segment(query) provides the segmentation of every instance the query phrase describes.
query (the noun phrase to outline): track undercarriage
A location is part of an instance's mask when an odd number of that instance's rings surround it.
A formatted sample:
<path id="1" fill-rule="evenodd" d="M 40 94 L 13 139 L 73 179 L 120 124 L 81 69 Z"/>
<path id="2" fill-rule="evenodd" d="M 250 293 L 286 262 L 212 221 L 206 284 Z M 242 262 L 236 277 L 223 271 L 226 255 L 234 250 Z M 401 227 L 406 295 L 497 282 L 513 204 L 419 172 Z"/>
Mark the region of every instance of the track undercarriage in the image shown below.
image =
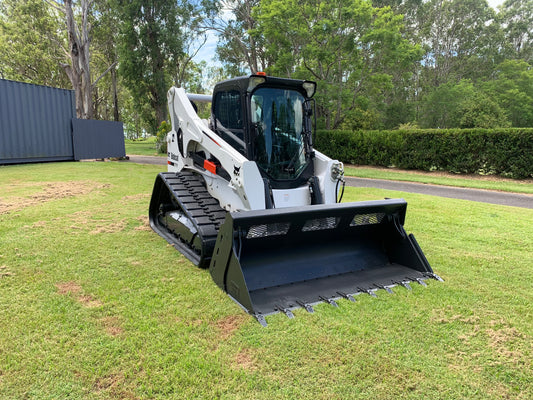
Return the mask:
<path id="1" fill-rule="evenodd" d="M 189 171 L 184 171 L 177 173 L 168 172 L 159 174 L 156 180 L 150 205 L 149 216 L 152 228 L 189 259 L 194 264 L 202 268 L 208 268 L 216 241 L 219 228 L 226 215 L 226 211 L 220 207 L 218 201 L 209 194 L 201 177 Z"/>

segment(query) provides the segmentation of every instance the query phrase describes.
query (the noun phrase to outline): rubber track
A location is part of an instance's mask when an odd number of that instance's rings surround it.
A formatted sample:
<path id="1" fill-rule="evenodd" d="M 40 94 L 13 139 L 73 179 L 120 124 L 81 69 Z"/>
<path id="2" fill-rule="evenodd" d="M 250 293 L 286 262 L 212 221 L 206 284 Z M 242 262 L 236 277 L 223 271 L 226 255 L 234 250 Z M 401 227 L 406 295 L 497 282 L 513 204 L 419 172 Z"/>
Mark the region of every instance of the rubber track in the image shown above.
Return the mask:
<path id="1" fill-rule="evenodd" d="M 168 172 L 161 174 L 170 190 L 174 202 L 181 210 L 194 224 L 202 241 L 202 251 L 200 252 L 196 249 L 190 249 L 199 254 L 200 259 L 197 265 L 202 268 L 207 268 L 209 264 L 216 241 L 220 226 L 224 221 L 227 212 L 219 205 L 218 201 L 209 194 L 202 178 L 196 174 L 188 171 L 183 171 L 178 173 Z M 176 237 L 176 245 L 181 246 L 188 244 Z"/>

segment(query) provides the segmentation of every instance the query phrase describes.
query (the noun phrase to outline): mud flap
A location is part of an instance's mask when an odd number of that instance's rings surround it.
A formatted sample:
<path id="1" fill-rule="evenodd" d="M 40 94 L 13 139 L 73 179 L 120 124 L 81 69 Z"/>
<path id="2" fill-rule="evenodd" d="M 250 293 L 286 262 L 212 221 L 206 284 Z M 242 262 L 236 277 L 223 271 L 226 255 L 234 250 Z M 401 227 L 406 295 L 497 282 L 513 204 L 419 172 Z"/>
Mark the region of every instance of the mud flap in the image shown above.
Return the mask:
<path id="1" fill-rule="evenodd" d="M 249 313 L 255 316 L 261 324 L 266 324 L 264 316 L 281 311 L 291 318 L 293 309 L 301 307 L 312 313 L 314 304 L 324 302 L 335 305 L 335 299 L 344 298 L 354 301 L 353 295 L 363 293 L 374 295 L 377 289 L 388 289 L 399 284 L 409 289 L 409 281 L 422 283 L 429 277 L 436 277 L 413 235 L 407 235 L 403 228 L 407 204 L 402 198 L 373 201 L 229 213 L 219 231 L 210 266 L 210 272 L 215 283 Z"/>

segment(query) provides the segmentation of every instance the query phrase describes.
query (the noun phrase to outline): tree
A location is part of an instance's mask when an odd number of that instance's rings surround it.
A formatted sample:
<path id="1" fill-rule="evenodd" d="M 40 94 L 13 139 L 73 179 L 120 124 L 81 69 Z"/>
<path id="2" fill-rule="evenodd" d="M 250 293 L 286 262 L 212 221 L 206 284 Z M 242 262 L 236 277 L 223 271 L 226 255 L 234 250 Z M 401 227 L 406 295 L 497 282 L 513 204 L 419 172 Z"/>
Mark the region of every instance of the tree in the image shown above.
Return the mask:
<path id="1" fill-rule="evenodd" d="M 489 129 L 510 127 L 510 123 L 507 119 L 505 112 L 494 100 L 481 91 L 477 91 L 473 96 L 466 99 L 459 105 L 458 112 L 460 118 L 458 127 L 465 129 L 470 128 L 482 128 Z"/>
<path id="2" fill-rule="evenodd" d="M 497 37 L 499 30 L 495 18 L 494 10 L 488 6 L 486 0 L 431 0 L 425 3 L 423 13 L 426 21 L 421 27 L 422 40 L 427 50 L 423 61 L 426 83 L 430 86 L 437 87 L 444 83 L 451 81 L 457 82 L 462 79 L 471 79 L 475 81 L 491 73 L 493 66 L 500 61 L 493 58 L 498 56 L 497 50 L 501 47 L 503 37 Z"/>
<path id="3" fill-rule="evenodd" d="M 373 8 L 370 2 L 362 0 L 338 0 L 334 1 L 312 0 L 263 0 L 255 12 L 258 23 L 257 31 L 264 35 L 265 51 L 272 63 L 268 69 L 271 73 L 284 76 L 318 80 L 319 90 L 317 94 L 320 114 L 324 119 L 326 128 L 337 128 L 347 119 L 358 120 L 362 114 L 370 115 L 380 111 L 377 103 L 382 103 L 384 95 L 392 86 L 394 69 L 404 71 L 420 57 L 420 48 L 409 43 L 402 35 L 403 17 L 392 12 L 390 8 Z"/>
<path id="4" fill-rule="evenodd" d="M 3 0 L 0 4 L 0 77 L 25 82 L 63 88 L 69 88 L 69 80 L 59 64 L 64 61 L 65 55 L 55 43 L 61 43 L 63 39 L 59 33 L 61 29 L 61 21 L 42 0 Z"/>
<path id="5" fill-rule="evenodd" d="M 70 60 L 70 62 L 61 63 L 70 81 L 75 92 L 76 107 L 76 111 L 78 118 L 90 119 L 93 115 L 92 87 L 91 80 L 90 53 L 90 30 L 89 19 L 92 1 L 88 0 L 80 0 L 80 4 L 74 4 L 72 0 L 57 1 L 55 0 L 45 0 L 48 4 L 59 12 L 64 17 L 64 21 L 67 37 L 68 48 L 65 48 L 62 42 L 56 42 L 62 48 L 65 54 Z M 74 14 L 74 6 L 78 7 L 80 23 L 77 19 Z"/>
<path id="6" fill-rule="evenodd" d="M 218 13 L 210 18 L 206 22 L 206 27 L 218 34 L 219 40 L 217 48 L 217 52 L 219 59 L 226 63 L 230 70 L 236 75 L 240 74 L 243 69 L 247 69 L 252 73 L 265 70 L 268 64 L 263 51 L 264 47 L 263 35 L 256 31 L 257 22 L 253 14 L 254 9 L 257 8 L 260 2 L 259 0 L 227 0 L 220 2 Z"/>
<path id="7" fill-rule="evenodd" d="M 533 70 L 529 64 L 521 60 L 506 60 L 497 67 L 495 75 L 495 79 L 484 83 L 483 88 L 505 111 L 513 127 L 533 127 Z"/>
<path id="8" fill-rule="evenodd" d="M 192 9 L 188 3 L 179 4 L 175 1 L 169 0 L 117 0 L 116 7 L 121 22 L 120 29 L 120 43 L 119 47 L 120 63 L 119 71 L 133 96 L 136 109 L 141 110 L 141 115 L 152 133 L 155 133 L 160 123 L 166 119 L 167 111 L 166 93 L 174 78 L 179 75 L 179 68 L 183 61 L 189 58 L 184 51 L 184 27 L 190 23 Z M 151 106 L 148 110 L 143 106 L 146 102 Z"/>
<path id="9" fill-rule="evenodd" d="M 488 128 L 507 127 L 510 125 L 503 109 L 486 93 L 480 89 L 475 87 L 471 80 L 462 80 L 458 83 L 448 82 L 436 88 L 430 93 L 423 98 L 421 106 L 420 126 L 423 128 Z"/>
<path id="10" fill-rule="evenodd" d="M 93 76 L 98 76 L 98 80 L 93 81 L 93 98 L 94 118 L 120 121 L 120 115 L 119 98 L 125 95 L 120 93 L 125 91 L 120 89 L 117 69 L 118 63 L 118 56 L 117 41 L 119 22 L 117 13 L 109 11 L 113 4 L 113 0 L 95 0 L 94 7 L 93 17 L 91 21 L 91 69 L 94 73 Z"/>
<path id="11" fill-rule="evenodd" d="M 531 64 L 533 63 L 533 35 L 532 31 L 533 21 L 533 0 L 508 0 L 500 7 L 500 15 L 501 21 L 505 29 L 505 35 L 512 47 L 513 52 L 513 56 L 522 59 Z"/>
<path id="12" fill-rule="evenodd" d="M 426 94 L 422 100 L 419 123 L 422 128 L 447 128 L 458 127 L 460 123 L 460 115 L 459 110 L 461 103 L 469 98 L 474 96 L 475 90 L 471 81 L 462 81 L 458 83 L 448 82 L 443 84 Z"/>
<path id="13" fill-rule="evenodd" d="M 74 1 L 70 0 L 61 1 L 51 0 L 24 0 L 20 1 L 6 0 L 1 11 L 0 24 L 0 66 L 3 76 L 13 79 L 65 88 L 71 87 L 75 92 L 77 118 L 90 118 L 94 117 L 93 97 L 96 92 L 96 83 L 112 68 L 108 65 L 98 69 L 101 74 L 96 80 L 91 76 L 92 64 L 90 47 L 92 38 L 91 23 L 97 22 L 92 12 L 93 1 L 87 0 Z"/>

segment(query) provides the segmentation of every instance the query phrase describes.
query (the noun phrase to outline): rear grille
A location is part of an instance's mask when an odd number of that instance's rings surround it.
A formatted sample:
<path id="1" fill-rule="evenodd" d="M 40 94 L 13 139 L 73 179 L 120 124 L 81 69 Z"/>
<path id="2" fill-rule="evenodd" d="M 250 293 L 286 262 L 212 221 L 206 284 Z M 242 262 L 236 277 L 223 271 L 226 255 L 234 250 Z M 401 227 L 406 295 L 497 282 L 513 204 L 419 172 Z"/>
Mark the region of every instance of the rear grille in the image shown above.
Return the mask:
<path id="1" fill-rule="evenodd" d="M 271 236 L 286 235 L 290 227 L 290 223 L 273 223 L 271 224 L 263 224 L 251 226 L 248 231 L 246 237 L 248 239 L 259 238 Z"/>
<path id="2" fill-rule="evenodd" d="M 351 223 L 350 222 L 350 226 L 357 226 L 377 224 L 381 223 L 384 218 L 386 214 L 384 213 L 371 213 L 367 214 L 359 214 L 355 215 Z"/>

